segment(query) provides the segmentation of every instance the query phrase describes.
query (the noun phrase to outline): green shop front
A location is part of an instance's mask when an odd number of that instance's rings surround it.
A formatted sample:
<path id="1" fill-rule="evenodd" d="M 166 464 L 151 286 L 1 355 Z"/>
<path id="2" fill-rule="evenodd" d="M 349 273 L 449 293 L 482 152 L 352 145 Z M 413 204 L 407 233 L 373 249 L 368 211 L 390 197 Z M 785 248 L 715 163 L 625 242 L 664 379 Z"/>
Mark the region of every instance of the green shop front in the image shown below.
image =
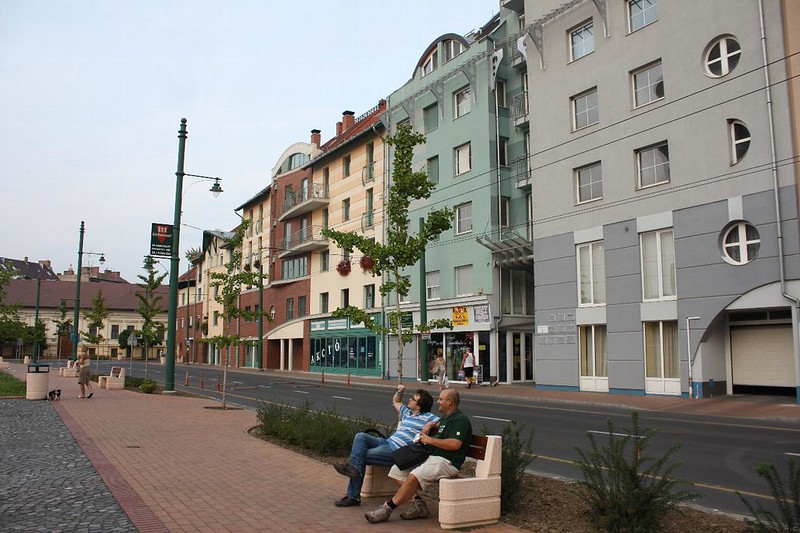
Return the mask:
<path id="1" fill-rule="evenodd" d="M 326 319 L 312 320 L 310 325 L 311 349 L 309 368 L 310 372 L 323 372 L 337 374 L 347 374 L 348 372 L 352 375 L 381 377 L 383 368 L 383 349 L 381 338 L 374 332 L 366 328 L 361 324 L 351 324 L 348 318 L 328 318 Z M 377 323 L 381 323 L 381 314 L 375 314 L 372 319 Z"/>

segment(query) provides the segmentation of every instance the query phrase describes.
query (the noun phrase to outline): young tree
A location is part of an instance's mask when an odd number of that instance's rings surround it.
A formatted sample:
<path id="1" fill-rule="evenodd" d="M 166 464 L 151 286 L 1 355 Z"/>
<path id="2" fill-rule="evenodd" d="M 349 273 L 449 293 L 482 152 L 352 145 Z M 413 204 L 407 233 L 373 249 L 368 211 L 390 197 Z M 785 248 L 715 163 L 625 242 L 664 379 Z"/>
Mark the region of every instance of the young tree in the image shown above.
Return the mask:
<path id="1" fill-rule="evenodd" d="M 416 236 L 410 232 L 409 208 L 411 201 L 429 198 L 436 184 L 428 179 L 426 171 L 412 171 L 413 150 L 415 146 L 425 142 L 424 135 L 412 131 L 410 125 L 401 125 L 395 135 L 388 138 L 387 143 L 395 149 L 393 160 L 394 169 L 386 203 L 386 244 L 379 243 L 355 232 L 343 232 L 327 229 L 322 233 L 345 250 L 351 251 L 355 248 L 372 259 L 372 274 L 378 276 L 385 272 L 389 274 L 388 280 L 379 287 L 383 296 L 394 293 L 395 310 L 389 313 L 388 325 L 378 325 L 367 312 L 355 306 L 349 306 L 335 310 L 332 316 L 349 318 L 352 323 L 364 323 L 366 327 L 376 332 L 397 336 L 398 342 L 397 362 L 398 366 L 398 382 L 402 381 L 403 372 L 402 363 L 404 344 L 411 340 L 412 329 L 402 329 L 400 302 L 409 293 L 410 280 L 402 275 L 402 269 L 416 265 L 425 252 L 426 245 L 452 226 L 452 212 L 446 208 L 430 211 Z M 451 320 L 440 319 L 417 325 L 417 330 L 421 332 L 444 327 L 452 327 Z"/>
<path id="2" fill-rule="evenodd" d="M 0 354 L 2 354 L 6 342 L 15 344 L 18 339 L 22 338 L 25 331 L 26 325 L 19 317 L 18 312 L 21 304 L 12 304 L 6 303 L 6 293 L 5 288 L 11 280 L 15 276 L 16 272 L 13 269 L 9 270 L 0 270 Z"/>
<path id="3" fill-rule="evenodd" d="M 69 336 L 71 331 L 72 322 L 70 318 L 68 318 L 69 309 L 66 304 L 66 300 L 62 299 L 59 306 L 57 318 L 52 319 L 56 329 L 57 345 L 57 356 L 60 360 L 62 339 Z"/>
<path id="4" fill-rule="evenodd" d="M 144 258 L 143 267 L 147 275 L 137 275 L 141 282 L 136 285 L 145 290 L 144 294 L 140 293 L 135 294 L 139 301 L 138 312 L 143 319 L 141 335 L 145 348 L 145 360 L 148 360 L 148 347 L 160 344 L 163 340 L 166 327 L 164 323 L 154 320 L 158 315 L 164 312 L 161 302 L 162 296 L 156 292 L 166 277 L 166 273 L 158 274 L 155 268 L 155 260 L 149 255 Z"/>
<path id="5" fill-rule="evenodd" d="M 99 362 L 99 346 L 105 339 L 103 332 L 106 320 L 109 316 L 109 312 L 106 305 L 101 288 L 96 297 L 91 300 L 92 306 L 91 310 L 83 313 L 86 320 L 87 331 L 81 332 L 88 344 L 97 345 L 98 349 L 97 358 Z"/>
<path id="6" fill-rule="evenodd" d="M 261 309 L 257 311 L 248 311 L 239 307 L 242 286 L 259 286 L 267 276 L 251 268 L 242 268 L 242 245 L 246 231 L 251 223 L 248 219 L 244 219 L 231 238 L 226 241 L 226 245 L 231 249 L 231 260 L 225 264 L 225 272 L 211 272 L 209 275 L 211 287 L 219 287 L 219 291 L 213 300 L 222 305 L 223 334 L 206 338 L 201 341 L 226 350 L 226 359 L 223 371 L 223 410 L 226 406 L 226 394 L 227 370 L 230 363 L 231 348 L 243 345 L 252 345 L 255 341 L 245 339 L 236 333 L 232 333 L 227 329 L 234 319 L 256 320 L 259 314 L 271 321 L 271 317 Z"/>

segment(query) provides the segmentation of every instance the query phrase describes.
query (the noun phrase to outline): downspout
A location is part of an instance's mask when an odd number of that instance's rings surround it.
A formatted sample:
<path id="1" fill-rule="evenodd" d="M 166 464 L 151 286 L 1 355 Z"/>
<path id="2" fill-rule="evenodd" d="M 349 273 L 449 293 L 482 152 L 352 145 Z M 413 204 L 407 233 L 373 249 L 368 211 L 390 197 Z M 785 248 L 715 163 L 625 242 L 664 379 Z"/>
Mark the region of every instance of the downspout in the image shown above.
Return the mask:
<path id="1" fill-rule="evenodd" d="M 763 0 L 759 0 L 758 4 L 763 66 L 765 81 L 765 91 L 769 125 L 771 160 L 771 169 L 776 215 L 776 230 L 778 253 L 781 295 L 794 304 L 793 337 L 795 361 L 795 378 L 797 394 L 797 403 L 800 403 L 800 365 L 798 365 L 798 354 L 800 354 L 800 347 L 798 329 L 798 316 L 800 316 L 800 300 L 787 292 L 784 261 L 782 221 L 782 214 L 780 204 L 776 149 L 771 90 L 771 83 L 769 71 L 764 16 Z"/>

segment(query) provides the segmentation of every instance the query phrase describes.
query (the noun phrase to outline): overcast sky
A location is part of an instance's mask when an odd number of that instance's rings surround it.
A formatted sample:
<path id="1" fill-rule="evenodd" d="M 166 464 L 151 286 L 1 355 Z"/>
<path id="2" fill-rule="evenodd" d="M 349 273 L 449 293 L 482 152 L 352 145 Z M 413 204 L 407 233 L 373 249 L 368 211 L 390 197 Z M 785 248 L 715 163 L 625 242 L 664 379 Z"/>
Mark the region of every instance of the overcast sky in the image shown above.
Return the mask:
<path id="1" fill-rule="evenodd" d="M 439 35 L 451 32 L 463 34 L 484 24 L 498 9 L 498 0 L 407 0 L 392 2 L 357 0 L 312 0 L 296 3 L 256 0 L 1 0 L 0 5 L 0 174 L 2 181 L 0 256 L 33 261 L 49 258 L 56 273 L 76 266 L 80 221 L 86 221 L 84 251 L 104 252 L 107 267 L 134 283 L 149 248 L 150 224 L 172 223 L 180 118 L 189 120 L 184 172 L 222 178 L 223 195 L 216 199 L 207 191 L 212 183 L 184 178 L 181 271 L 186 269 L 182 251 L 201 244 L 202 229 L 232 229 L 238 220 L 233 210 L 269 183 L 271 170 L 284 150 L 294 142 L 309 142 L 311 128 L 321 129 L 323 142 L 329 139 L 344 109 L 360 115 L 407 81 L 425 48 Z M 98 265 L 97 256 L 85 255 L 83 265 Z"/>

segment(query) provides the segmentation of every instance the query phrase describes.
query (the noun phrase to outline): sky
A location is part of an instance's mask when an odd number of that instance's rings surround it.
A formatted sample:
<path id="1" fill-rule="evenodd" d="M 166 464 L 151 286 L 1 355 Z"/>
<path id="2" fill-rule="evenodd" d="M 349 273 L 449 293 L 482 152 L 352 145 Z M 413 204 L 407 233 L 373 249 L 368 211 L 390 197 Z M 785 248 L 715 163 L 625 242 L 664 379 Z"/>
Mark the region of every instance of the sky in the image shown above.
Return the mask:
<path id="1" fill-rule="evenodd" d="M 185 249 L 202 246 L 202 229 L 233 229 L 239 220 L 233 210 L 270 183 L 271 170 L 284 150 L 295 142 L 310 142 L 310 129 L 321 129 L 323 143 L 331 137 L 344 109 L 361 115 L 410 79 L 417 61 L 430 43 L 444 33 L 464 34 L 485 24 L 498 10 L 499 0 L 406 0 L 389 3 L 363 0 L 310 0 L 296 4 L 266 0 L 1 0 L 0 5 L 0 193 L 0 257 L 50 261 L 56 273 L 77 266 L 80 223 L 85 220 L 84 252 L 103 252 L 106 262 L 101 268 L 121 272 L 125 280 L 136 282 L 149 247 L 151 223 L 173 223 L 180 119 L 188 119 L 184 173 L 220 177 L 224 192 L 216 199 L 208 190 L 213 182 L 184 178 L 180 271 L 186 271 Z M 96 255 L 84 253 L 83 266 L 100 266 Z M 169 259 L 159 260 L 167 271 Z"/>

